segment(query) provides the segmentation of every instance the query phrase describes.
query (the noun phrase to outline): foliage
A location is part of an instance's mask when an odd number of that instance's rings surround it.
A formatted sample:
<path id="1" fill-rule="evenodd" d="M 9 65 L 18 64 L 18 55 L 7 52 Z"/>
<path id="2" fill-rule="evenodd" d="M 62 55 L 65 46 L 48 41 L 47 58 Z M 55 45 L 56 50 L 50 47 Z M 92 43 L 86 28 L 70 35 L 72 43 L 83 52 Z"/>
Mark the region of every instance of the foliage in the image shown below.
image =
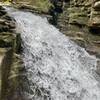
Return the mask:
<path id="1" fill-rule="evenodd" d="M 31 0 L 30 3 L 32 5 L 37 7 L 41 10 L 44 11 L 48 11 L 49 9 L 52 5 L 49 0 Z"/>

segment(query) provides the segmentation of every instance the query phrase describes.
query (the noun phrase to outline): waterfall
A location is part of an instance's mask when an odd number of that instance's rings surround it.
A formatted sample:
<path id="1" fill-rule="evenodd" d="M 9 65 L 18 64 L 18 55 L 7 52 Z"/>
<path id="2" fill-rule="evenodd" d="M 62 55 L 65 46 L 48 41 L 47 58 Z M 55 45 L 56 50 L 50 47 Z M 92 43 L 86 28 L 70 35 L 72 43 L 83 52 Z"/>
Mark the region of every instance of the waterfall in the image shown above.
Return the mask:
<path id="1" fill-rule="evenodd" d="M 96 73 L 95 73 L 97 61 L 96 57 L 90 55 L 86 52 L 84 48 L 82 48 L 76 44 L 63 34 L 56 28 L 48 23 L 47 19 L 45 17 L 41 17 L 36 15 L 29 12 L 20 11 L 12 8 L 6 8 L 8 14 L 16 20 L 16 33 L 20 33 L 21 34 L 23 50 L 23 60 L 26 71 L 26 75 L 29 82 L 29 85 L 31 92 L 24 91 L 24 93 L 29 99 L 30 100 L 100 100 L 100 89 L 99 82 L 96 78 Z"/>

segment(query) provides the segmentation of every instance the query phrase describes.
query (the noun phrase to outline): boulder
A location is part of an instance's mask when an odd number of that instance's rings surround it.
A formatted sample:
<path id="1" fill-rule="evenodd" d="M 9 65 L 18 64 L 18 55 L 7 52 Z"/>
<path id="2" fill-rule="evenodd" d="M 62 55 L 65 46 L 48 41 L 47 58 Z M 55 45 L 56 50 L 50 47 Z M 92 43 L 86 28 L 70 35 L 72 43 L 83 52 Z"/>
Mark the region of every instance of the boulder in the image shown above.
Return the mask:
<path id="1" fill-rule="evenodd" d="M 89 21 L 88 26 L 92 28 L 100 28 L 100 17 L 95 17 L 93 18 Z"/>
<path id="2" fill-rule="evenodd" d="M 100 12 L 100 1 L 99 1 L 95 2 L 95 3 L 93 7 L 95 10 L 99 10 Z"/>
<path id="3" fill-rule="evenodd" d="M 97 62 L 97 68 L 96 72 L 100 75 L 100 58 Z"/>

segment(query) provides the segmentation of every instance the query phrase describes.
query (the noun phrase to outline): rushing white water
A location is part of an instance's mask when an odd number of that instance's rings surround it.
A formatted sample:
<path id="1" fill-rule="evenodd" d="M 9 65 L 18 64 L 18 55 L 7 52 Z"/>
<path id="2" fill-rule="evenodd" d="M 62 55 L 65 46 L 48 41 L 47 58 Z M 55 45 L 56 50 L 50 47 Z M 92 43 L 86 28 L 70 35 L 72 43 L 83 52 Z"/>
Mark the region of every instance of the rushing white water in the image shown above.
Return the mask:
<path id="1" fill-rule="evenodd" d="M 11 9 L 7 9 L 9 14 L 16 20 L 16 32 L 21 33 L 21 37 L 23 42 L 23 59 L 27 72 L 27 77 L 29 81 L 29 88 L 30 86 L 32 92 L 30 93 L 25 92 L 25 95 L 29 96 L 30 100 L 100 100 L 100 90 L 99 83 L 95 78 L 93 73 L 96 67 L 96 61 L 97 61 L 95 57 L 91 56 L 82 48 L 78 46 L 67 37 L 64 35 L 57 29 L 53 26 L 48 23 L 46 19 L 39 16 L 37 16 L 29 12 L 24 12 L 16 10 L 9 8 Z"/>

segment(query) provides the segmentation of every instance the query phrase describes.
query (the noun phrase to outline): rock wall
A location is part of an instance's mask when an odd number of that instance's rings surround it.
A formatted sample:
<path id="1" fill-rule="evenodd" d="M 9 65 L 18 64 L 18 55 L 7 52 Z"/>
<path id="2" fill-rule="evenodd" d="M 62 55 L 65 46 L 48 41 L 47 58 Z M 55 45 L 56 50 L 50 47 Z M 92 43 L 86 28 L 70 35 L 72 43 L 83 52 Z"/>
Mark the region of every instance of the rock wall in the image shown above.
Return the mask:
<path id="1" fill-rule="evenodd" d="M 5 10 L 6 9 L 3 9 L 0 5 L 0 100 L 9 100 L 8 98 L 13 95 L 13 93 L 17 92 L 18 87 L 19 83 L 17 76 L 18 73 L 19 75 L 20 70 L 23 68 L 22 63 L 21 57 L 20 56 L 21 48 L 21 44 L 20 40 L 21 42 L 20 35 L 15 33 L 14 34 L 15 25 L 15 21 L 10 17 L 9 16 Z M 12 96 L 12 99 L 13 100 L 16 100 L 14 99 L 13 98 Z"/>
<path id="2" fill-rule="evenodd" d="M 79 45 L 86 49 L 90 54 L 94 55 L 99 59 L 100 59 L 100 4 L 100 0 L 70 0 L 70 1 L 65 3 L 63 10 L 63 13 L 59 15 L 58 22 L 58 26 L 61 31 L 68 36 Z M 100 60 L 99 61 L 98 59 L 97 73 L 99 73 L 100 75 Z"/>
<path id="3" fill-rule="evenodd" d="M 58 26 L 62 32 L 68 36 L 77 43 L 81 46 L 85 48 L 86 50 L 92 54 L 94 54 L 98 57 L 100 57 L 100 28 L 99 19 L 100 21 L 100 13 L 99 15 L 100 11 L 99 6 L 100 1 L 98 0 L 97 1 L 91 0 L 70 0 L 70 2 L 66 3 L 64 9 L 63 8 L 63 12 L 59 17 L 58 22 Z"/>

